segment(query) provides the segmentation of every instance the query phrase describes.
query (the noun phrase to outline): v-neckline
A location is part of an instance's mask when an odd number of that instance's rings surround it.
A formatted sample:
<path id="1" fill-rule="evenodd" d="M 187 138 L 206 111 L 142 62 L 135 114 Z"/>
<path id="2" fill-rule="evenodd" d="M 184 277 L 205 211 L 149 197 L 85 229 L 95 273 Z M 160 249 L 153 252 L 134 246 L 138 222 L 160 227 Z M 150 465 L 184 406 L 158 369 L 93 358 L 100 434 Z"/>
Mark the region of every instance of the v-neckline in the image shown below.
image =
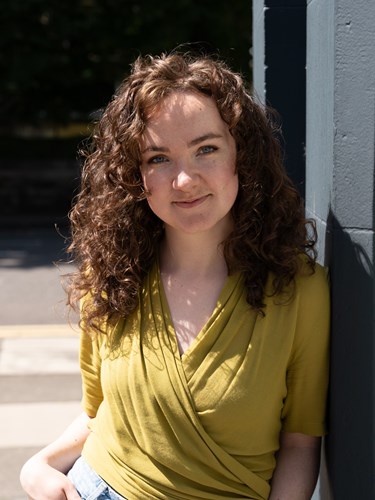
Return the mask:
<path id="1" fill-rule="evenodd" d="M 215 305 L 210 316 L 182 354 L 180 352 L 177 335 L 168 301 L 161 275 L 159 260 L 156 261 L 157 281 L 160 295 L 160 299 L 168 328 L 167 329 L 167 335 L 169 335 L 174 345 L 174 349 L 181 361 L 182 361 L 190 357 L 194 352 L 217 315 L 218 311 L 226 301 L 229 290 L 233 290 L 237 283 L 240 276 L 239 273 L 227 276 L 222 287 Z M 234 277 L 236 278 L 234 282 Z"/>

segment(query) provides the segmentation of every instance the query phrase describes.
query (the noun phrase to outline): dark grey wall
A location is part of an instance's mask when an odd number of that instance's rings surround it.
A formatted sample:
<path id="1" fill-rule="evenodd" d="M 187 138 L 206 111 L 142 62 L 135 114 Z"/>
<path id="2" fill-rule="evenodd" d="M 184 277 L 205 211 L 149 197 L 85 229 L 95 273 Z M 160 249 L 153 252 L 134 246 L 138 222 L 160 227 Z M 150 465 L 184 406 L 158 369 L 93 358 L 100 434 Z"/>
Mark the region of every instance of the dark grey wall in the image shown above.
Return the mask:
<path id="1" fill-rule="evenodd" d="M 332 287 L 332 331 L 331 380 L 329 410 L 329 435 L 326 441 L 320 482 L 313 499 L 364 500 L 375 498 L 375 363 L 374 321 L 375 301 L 373 264 L 374 260 L 374 179 L 375 95 L 375 2 L 364 0 L 307 0 L 306 5 L 306 115 L 303 120 L 306 125 L 306 208 L 308 215 L 316 218 L 319 236 L 319 260 L 330 267 Z M 267 66 L 267 50 L 271 50 L 275 42 L 267 46 L 267 39 L 277 36 L 277 31 L 268 32 L 267 17 L 273 7 L 268 0 L 253 0 L 254 89 L 264 100 L 268 99 L 268 74 L 272 74 Z M 284 111 L 295 107 L 294 96 L 286 91 L 281 97 Z M 286 65 L 290 63 L 290 54 L 285 50 Z M 280 69 L 280 78 L 286 79 L 285 73 Z M 290 4 L 280 0 L 279 4 Z M 282 67 L 280 59 L 277 66 Z"/>
<path id="2" fill-rule="evenodd" d="M 281 116 L 284 142 L 285 162 L 287 170 L 301 194 L 305 195 L 305 108 L 306 104 L 305 93 L 306 37 L 306 0 L 265 0 L 265 2 L 253 2 L 254 48 L 256 55 L 254 59 L 254 87 L 259 93 L 258 98 L 276 109 Z M 293 106 L 289 106 L 289 99 L 293 99 Z M 287 101 L 284 96 L 290 97 Z"/>

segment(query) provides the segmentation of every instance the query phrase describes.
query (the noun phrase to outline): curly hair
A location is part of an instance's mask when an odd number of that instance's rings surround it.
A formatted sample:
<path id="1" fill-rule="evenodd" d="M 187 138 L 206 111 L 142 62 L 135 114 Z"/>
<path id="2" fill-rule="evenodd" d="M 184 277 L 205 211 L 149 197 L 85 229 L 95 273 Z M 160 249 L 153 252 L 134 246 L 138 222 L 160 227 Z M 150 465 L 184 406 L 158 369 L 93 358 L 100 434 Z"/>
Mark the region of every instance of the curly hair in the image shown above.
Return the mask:
<path id="1" fill-rule="evenodd" d="M 97 330 L 102 318 L 126 317 L 137 307 L 140 288 L 156 256 L 163 233 L 163 223 L 149 208 L 140 172 L 141 156 L 139 143 L 149 118 L 162 100 L 173 92 L 197 92 L 213 99 L 237 146 L 236 166 L 239 180 L 239 191 L 232 210 L 235 223 L 233 231 L 222 244 L 229 273 L 238 272 L 243 273 L 248 304 L 263 314 L 266 282 L 269 271 L 274 274 L 272 294 L 279 294 L 292 284 L 301 262 L 300 256 L 304 255 L 313 272 L 315 260 L 316 229 L 313 221 L 305 219 L 302 199 L 285 172 L 279 140 L 279 128 L 272 111 L 256 102 L 247 90 L 241 76 L 231 71 L 224 62 L 208 57 L 174 53 L 168 55 L 140 57 L 134 63 L 130 74 L 124 81 L 105 110 L 93 133 L 90 148 L 85 152 L 80 192 L 70 213 L 72 240 L 69 251 L 73 253 L 78 269 L 70 278 L 68 302 L 72 305 L 89 292 L 91 296 L 90 305 L 82 311 L 84 322 Z"/>

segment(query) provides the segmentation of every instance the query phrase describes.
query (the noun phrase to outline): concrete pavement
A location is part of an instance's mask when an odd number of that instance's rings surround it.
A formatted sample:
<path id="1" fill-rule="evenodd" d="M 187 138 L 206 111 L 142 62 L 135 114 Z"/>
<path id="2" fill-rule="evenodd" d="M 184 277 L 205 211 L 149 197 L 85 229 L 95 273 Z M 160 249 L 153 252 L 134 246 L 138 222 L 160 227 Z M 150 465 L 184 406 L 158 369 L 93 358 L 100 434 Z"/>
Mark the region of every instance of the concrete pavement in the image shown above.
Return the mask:
<path id="1" fill-rule="evenodd" d="M 60 434 L 80 411 L 81 386 L 78 363 L 78 334 L 75 314 L 70 319 L 73 327 L 69 326 L 69 321 L 65 304 L 65 296 L 60 281 L 61 274 L 71 271 L 67 264 L 61 264 L 59 268 L 53 263 L 65 258 L 63 250 L 65 242 L 53 228 L 49 229 L 6 231 L 0 232 L 0 465 L 0 500 L 18 500 L 26 498 L 18 481 L 20 469 L 27 458 Z"/>
<path id="2" fill-rule="evenodd" d="M 57 229 L 51 227 L 47 229 L 38 229 L 0 230 L 0 325 L 41 324 L 66 324 L 68 320 L 66 302 L 66 296 L 61 283 L 63 276 L 73 270 L 72 266 L 67 263 L 68 257 L 65 251 L 68 242 L 63 236 L 69 232 L 63 228 Z"/>
<path id="3" fill-rule="evenodd" d="M 5 500 L 15 500 L 26 498 L 19 484 L 19 472 L 22 465 L 27 458 L 59 435 L 64 429 L 81 411 L 80 406 L 81 388 L 78 363 L 78 335 L 69 327 L 61 328 L 51 325 L 50 331 L 47 325 L 39 330 L 39 335 L 35 336 L 36 328 L 24 326 L 13 328 L 0 327 L 0 499 Z M 22 336 L 16 335 L 22 330 Z"/>

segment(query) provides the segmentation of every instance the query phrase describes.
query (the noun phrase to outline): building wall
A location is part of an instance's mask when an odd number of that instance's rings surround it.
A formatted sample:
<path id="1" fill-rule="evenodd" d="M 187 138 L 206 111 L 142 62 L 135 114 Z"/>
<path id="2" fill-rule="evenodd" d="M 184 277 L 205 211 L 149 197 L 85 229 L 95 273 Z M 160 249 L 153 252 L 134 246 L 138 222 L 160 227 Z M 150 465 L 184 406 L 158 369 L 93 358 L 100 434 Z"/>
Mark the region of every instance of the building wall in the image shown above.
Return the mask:
<path id="1" fill-rule="evenodd" d="M 349 0 L 309 0 L 307 4 L 307 76 L 306 203 L 308 212 L 317 219 L 320 237 L 320 256 L 330 265 L 332 286 L 332 362 L 329 413 L 330 432 L 326 444 L 328 476 L 322 476 L 322 498 L 352 499 L 357 498 L 375 498 L 374 435 L 374 276 L 373 272 L 374 250 L 374 186 L 375 76 L 375 3 L 364 0 L 353 2 Z"/>
<path id="2" fill-rule="evenodd" d="M 306 73 L 306 158 L 306 206 L 308 215 L 313 216 L 317 223 L 320 260 L 326 264 L 330 258 L 329 254 L 330 246 L 329 236 L 330 226 L 329 216 L 331 205 L 333 182 L 334 148 L 334 24 L 334 6 L 332 0 L 310 0 L 307 4 Z"/>
<path id="3" fill-rule="evenodd" d="M 281 117 L 282 123 L 284 143 L 289 146 L 284 148 L 286 169 L 294 181 L 301 194 L 305 195 L 304 170 L 299 167 L 304 162 L 305 148 L 305 113 L 306 101 L 305 76 L 306 54 L 305 46 L 306 30 L 305 0 L 267 0 L 265 11 L 263 2 L 253 2 L 253 25 L 254 33 L 253 40 L 256 57 L 254 59 L 254 86 L 259 100 L 276 108 Z M 283 97 L 287 95 L 293 96 L 293 106 Z M 293 30 L 288 29 L 292 24 Z M 263 58 L 258 57 L 261 52 Z"/>
<path id="4" fill-rule="evenodd" d="M 320 481 L 313 499 L 332 500 L 375 499 L 375 377 L 374 320 L 375 302 L 373 265 L 374 259 L 374 178 L 375 96 L 375 2 L 364 0 L 310 0 L 304 2 L 306 18 L 306 83 L 306 106 L 304 124 L 306 128 L 306 158 L 299 163 L 300 172 L 305 176 L 306 212 L 317 221 L 319 240 L 319 260 L 330 267 L 332 295 L 331 382 L 329 402 L 329 434 L 324 444 Z M 267 18 L 274 7 L 272 0 L 253 0 L 254 16 L 254 73 L 255 91 L 267 101 L 269 87 L 277 84 L 277 80 L 268 81 L 269 69 L 266 64 L 270 59 L 267 53 L 273 47 L 264 41 L 278 33 L 269 33 Z M 288 115 L 295 105 L 293 94 L 285 93 L 279 102 L 270 103 L 277 108 L 281 106 Z M 278 3 L 279 8 L 283 5 L 302 5 L 299 1 L 283 0 Z M 299 32 L 291 21 L 288 29 L 291 34 Z M 285 78 L 285 72 L 281 71 L 280 78 Z M 291 142 L 285 148 L 293 147 Z"/>
<path id="5" fill-rule="evenodd" d="M 331 268 L 332 241 L 332 224 L 331 209 L 333 185 L 334 153 L 334 80 L 335 75 L 334 36 L 334 2 L 325 0 L 311 0 L 307 2 L 306 71 L 306 165 L 305 169 L 306 181 L 306 211 L 308 216 L 314 218 L 317 224 L 319 260 Z M 333 494 L 328 473 L 326 452 L 328 445 L 328 440 L 323 442 L 321 471 L 317 487 L 313 499 L 332 500 Z"/>

